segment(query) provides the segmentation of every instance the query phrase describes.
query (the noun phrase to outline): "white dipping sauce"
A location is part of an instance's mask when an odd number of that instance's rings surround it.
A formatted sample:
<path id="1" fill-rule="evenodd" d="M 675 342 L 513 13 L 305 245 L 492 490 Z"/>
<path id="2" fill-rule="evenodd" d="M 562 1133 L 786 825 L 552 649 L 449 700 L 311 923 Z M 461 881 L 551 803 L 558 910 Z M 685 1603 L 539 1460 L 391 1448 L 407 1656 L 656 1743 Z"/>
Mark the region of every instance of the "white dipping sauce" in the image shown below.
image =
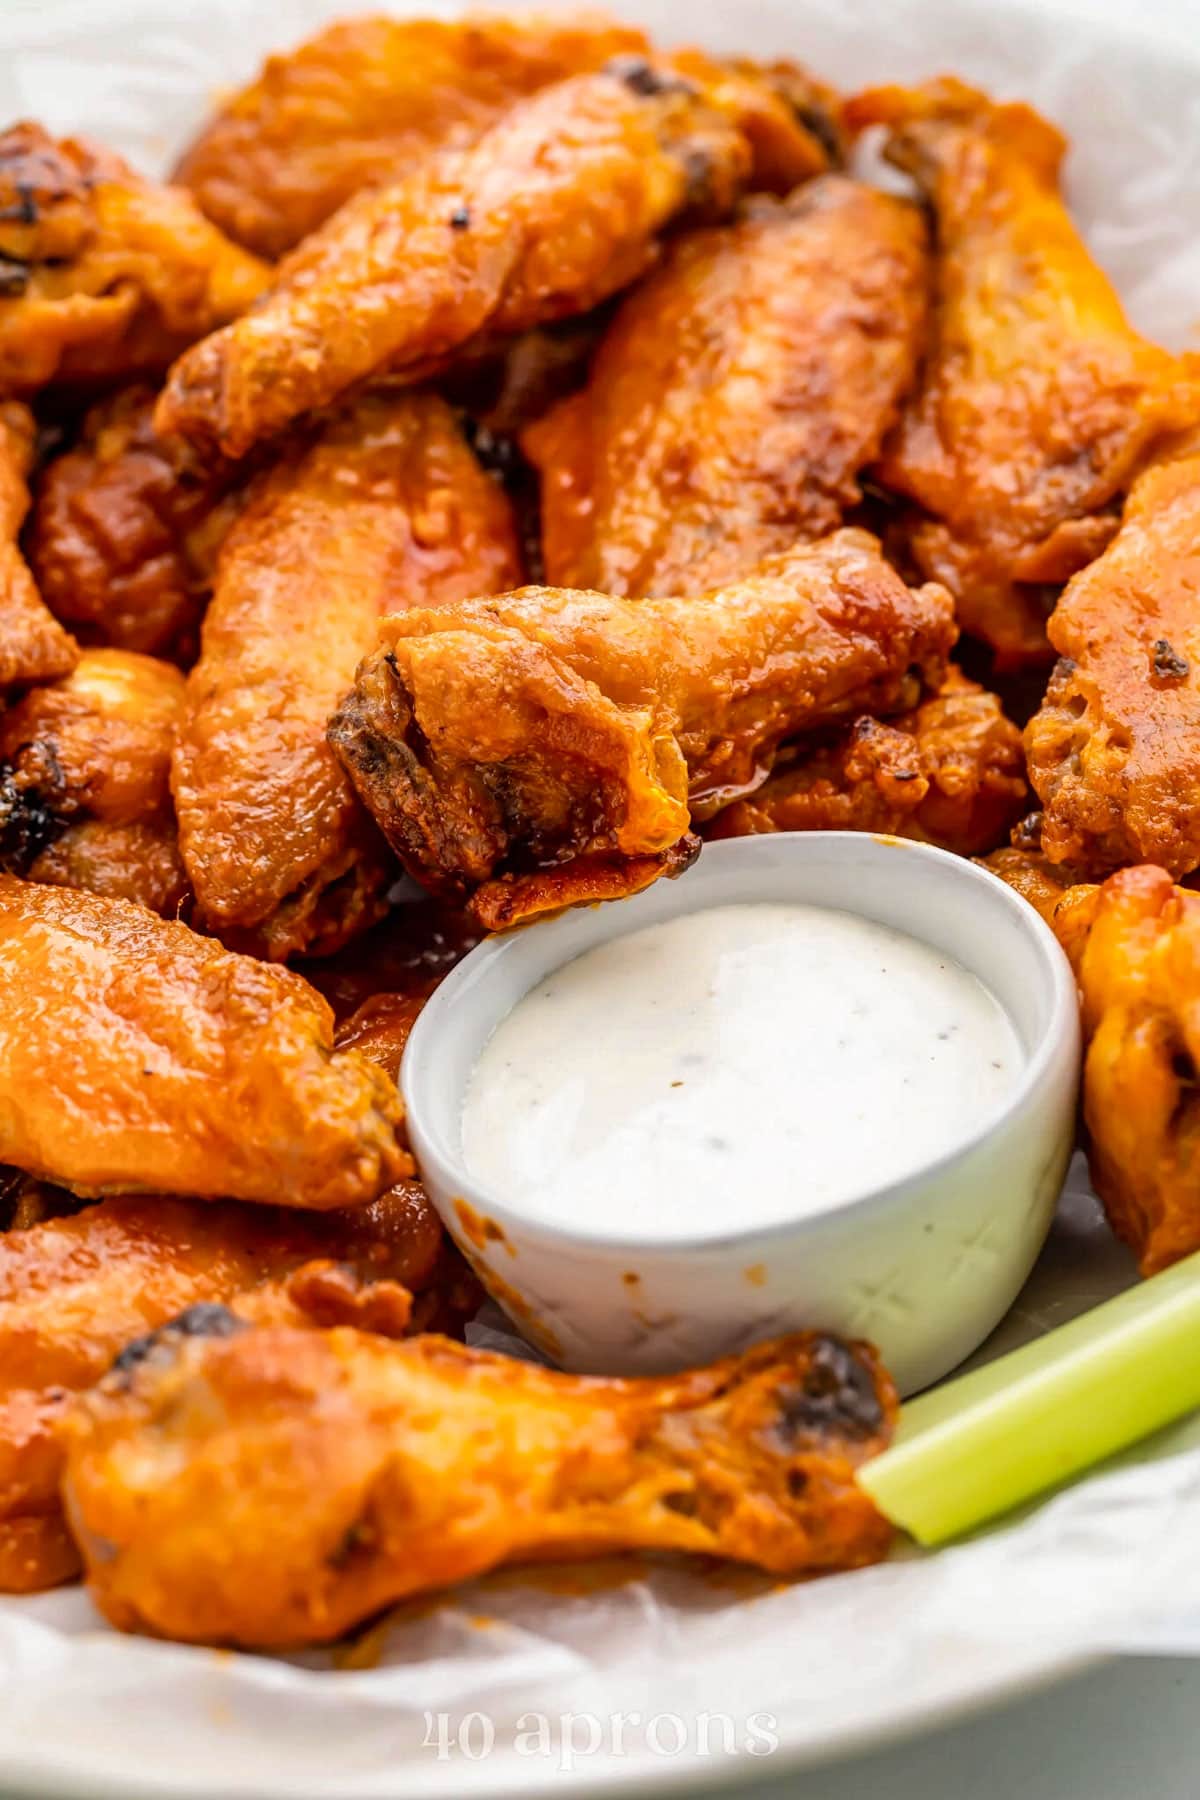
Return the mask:
<path id="1" fill-rule="evenodd" d="M 986 987 L 953 959 L 908 935 L 844 912 L 804 904 L 734 904 L 686 914 L 605 942 L 550 974 L 501 1021 L 478 1059 L 465 1097 L 462 1127 L 466 1165 L 488 1190 L 522 1214 L 620 1238 L 686 1238 L 735 1232 L 827 1209 L 909 1174 L 960 1144 L 997 1113 L 1022 1071 L 1023 1053 L 1010 1017 Z"/>

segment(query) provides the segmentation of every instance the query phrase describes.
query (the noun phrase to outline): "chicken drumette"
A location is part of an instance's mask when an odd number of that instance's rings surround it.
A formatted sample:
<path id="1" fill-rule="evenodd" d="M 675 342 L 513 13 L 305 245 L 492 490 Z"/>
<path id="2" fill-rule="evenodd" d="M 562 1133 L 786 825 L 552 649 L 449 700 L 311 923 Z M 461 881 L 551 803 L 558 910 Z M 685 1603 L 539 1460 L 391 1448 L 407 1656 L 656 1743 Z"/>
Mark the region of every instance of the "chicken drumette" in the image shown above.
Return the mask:
<path id="1" fill-rule="evenodd" d="M 698 847 L 690 826 L 759 784 L 784 739 L 871 711 L 902 711 L 943 680 L 954 634 L 949 596 L 935 585 L 911 591 L 884 561 L 868 533 L 845 531 L 764 562 L 751 577 L 695 598 L 628 600 L 587 592 L 538 588 L 389 618 L 329 729 L 332 743 L 407 869 L 436 893 L 471 900 L 479 920 L 494 930 L 566 905 L 628 894 L 688 865 Z"/>
<path id="2" fill-rule="evenodd" d="M 885 1554 L 892 1531 L 854 1481 L 857 1465 L 886 1446 L 896 1414 L 895 1390 L 868 1347 L 812 1333 L 786 1338 L 674 1377 L 627 1381 L 568 1376 L 427 1335 L 397 1345 L 344 1328 L 317 1335 L 247 1328 L 213 1308 L 189 1335 L 189 1318 L 130 1351 L 68 1421 L 66 1502 L 95 1600 L 114 1624 L 186 1640 L 241 1645 L 295 1646 L 332 1639 L 389 1604 L 513 1561 L 598 1555 L 628 1548 L 685 1550 L 734 1558 L 783 1575 L 861 1565 Z"/>

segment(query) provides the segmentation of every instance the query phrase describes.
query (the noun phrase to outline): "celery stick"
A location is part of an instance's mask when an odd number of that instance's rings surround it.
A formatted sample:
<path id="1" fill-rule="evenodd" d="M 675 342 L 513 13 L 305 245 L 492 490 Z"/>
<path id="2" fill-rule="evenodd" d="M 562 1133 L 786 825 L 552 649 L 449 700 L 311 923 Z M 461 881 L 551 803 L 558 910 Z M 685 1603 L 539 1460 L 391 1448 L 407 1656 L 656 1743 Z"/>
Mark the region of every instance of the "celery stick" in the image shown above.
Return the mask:
<path id="1" fill-rule="evenodd" d="M 888 1518 L 927 1546 L 949 1539 L 1076 1475 L 1138 1439 L 1200 1406 L 1200 1255 L 1196 1254 L 1037 1340 L 905 1404 L 893 1447 L 861 1468 L 858 1481 Z"/>

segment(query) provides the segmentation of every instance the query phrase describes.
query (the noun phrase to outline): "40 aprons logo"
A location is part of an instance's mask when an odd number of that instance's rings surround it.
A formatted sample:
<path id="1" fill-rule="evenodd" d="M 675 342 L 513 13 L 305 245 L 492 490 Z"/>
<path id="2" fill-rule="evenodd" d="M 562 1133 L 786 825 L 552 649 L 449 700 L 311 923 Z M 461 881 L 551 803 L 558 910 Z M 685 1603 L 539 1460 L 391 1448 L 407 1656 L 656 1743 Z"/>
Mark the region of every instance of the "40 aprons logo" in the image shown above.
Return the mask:
<path id="1" fill-rule="evenodd" d="M 761 1711 L 739 1719 L 728 1714 L 704 1712 L 691 1716 L 668 1712 L 645 1715 L 637 1711 L 602 1714 L 568 1712 L 554 1715 L 531 1710 L 520 1715 L 507 1730 L 499 1730 L 492 1716 L 476 1710 L 461 1715 L 425 1711 L 422 1747 L 441 1762 L 460 1757 L 469 1761 L 481 1760 L 500 1750 L 553 1762 L 565 1773 L 590 1757 L 617 1757 L 649 1754 L 660 1757 L 768 1756 L 779 1747 L 776 1715 Z"/>

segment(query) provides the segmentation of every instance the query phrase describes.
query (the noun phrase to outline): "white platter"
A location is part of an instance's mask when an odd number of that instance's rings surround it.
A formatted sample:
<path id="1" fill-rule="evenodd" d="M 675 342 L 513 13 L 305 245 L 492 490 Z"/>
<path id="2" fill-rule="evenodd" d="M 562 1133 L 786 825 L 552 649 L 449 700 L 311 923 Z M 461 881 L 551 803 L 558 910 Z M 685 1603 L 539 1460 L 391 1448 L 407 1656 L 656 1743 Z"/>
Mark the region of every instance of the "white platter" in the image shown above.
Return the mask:
<path id="1" fill-rule="evenodd" d="M 598 1585 L 585 1575 L 503 1576 L 396 1619 L 360 1641 L 347 1666 L 236 1657 L 118 1637 L 104 1629 L 78 1589 L 0 1604 L 0 1785 L 9 1793 L 101 1800 L 351 1800 L 530 1795 L 565 1781 L 574 1794 L 748 1781 L 876 1744 L 1040 1684 L 1120 1647 L 1200 1650 L 1200 1420 L 1194 1419 L 1133 1457 L 998 1530 L 933 1558 L 903 1557 L 881 1568 L 782 1590 L 745 1578 L 657 1566 Z M 748 53 L 796 54 L 846 86 L 953 71 L 1038 103 L 1071 133 L 1070 192 L 1096 251 L 1119 282 L 1140 325 L 1180 345 L 1200 322 L 1200 56 L 1179 33 L 1171 46 L 1101 24 L 1096 0 L 1029 12 L 1000 0 L 714 0 L 701 14 L 681 0 L 626 0 L 622 9 L 665 36 Z M 206 0 L 8 0 L 0 9 L 0 119 L 35 114 L 57 130 L 92 133 L 156 168 L 193 129 L 220 88 L 248 74 L 262 53 L 367 0 Z M 1117 1291 L 1132 1275 L 1077 1171 L 1036 1274 L 991 1348 L 1007 1348 Z M 520 1755 L 514 1737 L 521 1714 L 600 1720 L 600 1742 L 564 1771 L 562 1750 Z M 698 1714 L 728 1714 L 742 1743 L 750 1715 L 773 1714 L 778 1745 L 770 1755 L 723 1754 L 698 1755 Z M 488 1715 L 495 1739 L 487 1756 L 441 1755 L 426 1713 L 446 1712 L 451 1740 L 468 1714 Z M 618 1710 L 642 1714 L 618 1753 L 608 1718 Z M 650 1742 L 645 1720 L 681 1719 L 687 1743 L 661 1725 Z M 484 1728 L 471 1724 L 465 1742 L 478 1749 Z"/>

